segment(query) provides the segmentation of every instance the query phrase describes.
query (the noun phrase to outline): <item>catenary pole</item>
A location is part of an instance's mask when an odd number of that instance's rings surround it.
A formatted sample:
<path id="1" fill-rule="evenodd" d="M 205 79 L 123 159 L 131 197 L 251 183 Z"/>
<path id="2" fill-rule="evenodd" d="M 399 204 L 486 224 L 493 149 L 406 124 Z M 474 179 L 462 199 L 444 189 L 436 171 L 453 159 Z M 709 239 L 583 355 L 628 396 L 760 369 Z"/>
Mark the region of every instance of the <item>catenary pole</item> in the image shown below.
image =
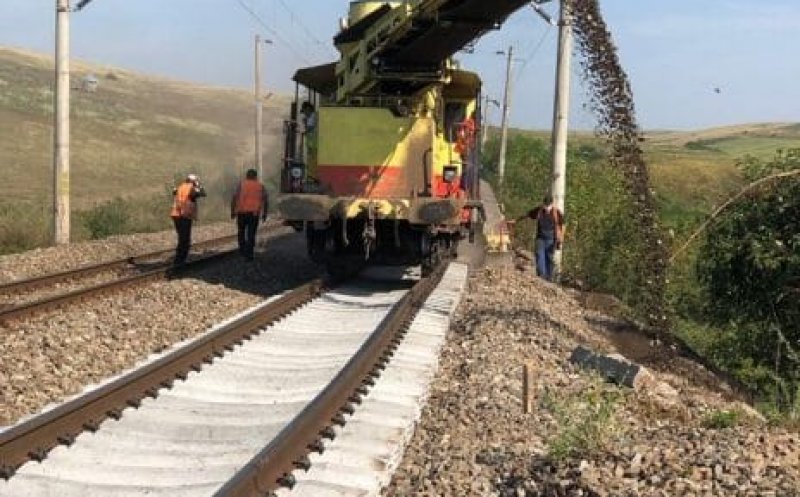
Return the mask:
<path id="1" fill-rule="evenodd" d="M 263 133 L 262 129 L 263 125 L 263 105 L 261 87 L 261 48 L 262 42 L 260 34 L 255 36 L 255 129 L 255 165 L 260 179 L 263 178 L 263 158 L 262 143 Z"/>
<path id="2" fill-rule="evenodd" d="M 507 53 L 507 65 L 503 105 L 503 110 L 501 130 L 501 134 L 500 153 L 498 161 L 498 179 L 500 184 L 503 183 L 505 174 L 506 158 L 509 119 L 511 95 L 511 81 L 513 58 L 513 46 L 510 46 Z"/>
<path id="3" fill-rule="evenodd" d="M 54 115 L 53 206 L 54 215 L 53 234 L 53 243 L 58 244 L 67 244 L 70 240 L 70 114 L 70 82 L 69 49 L 70 42 L 69 19 L 70 9 L 69 0 L 56 0 L 56 26 L 55 69 L 56 85 L 54 99 Z"/>
<path id="4" fill-rule="evenodd" d="M 481 149 L 483 150 L 488 140 L 489 109 L 490 101 L 490 96 L 486 93 L 483 100 L 483 114 L 481 122 Z"/>
<path id="5" fill-rule="evenodd" d="M 564 214 L 565 211 L 566 177 L 568 122 L 570 102 L 571 63 L 573 39 L 572 26 L 572 0 L 561 0 L 561 8 L 559 24 L 559 35 L 556 84 L 555 89 L 552 146 L 553 177 L 552 192 L 555 206 Z M 557 277 L 561 274 L 562 251 L 558 249 L 554 255 L 555 273 Z"/>

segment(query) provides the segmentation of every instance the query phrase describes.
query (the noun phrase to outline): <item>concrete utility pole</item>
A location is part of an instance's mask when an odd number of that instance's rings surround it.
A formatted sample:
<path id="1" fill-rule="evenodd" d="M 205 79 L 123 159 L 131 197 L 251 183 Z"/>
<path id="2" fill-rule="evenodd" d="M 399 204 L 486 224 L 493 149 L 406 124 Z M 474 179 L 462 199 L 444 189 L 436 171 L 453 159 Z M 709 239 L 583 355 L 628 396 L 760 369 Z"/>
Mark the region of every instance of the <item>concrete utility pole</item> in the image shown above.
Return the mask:
<path id="1" fill-rule="evenodd" d="M 507 66 L 503 105 L 503 110 L 501 136 L 500 153 L 498 163 L 498 177 L 500 185 L 504 182 L 506 159 L 507 143 L 511 93 L 511 81 L 513 58 L 513 46 L 510 46 L 507 53 Z"/>
<path id="2" fill-rule="evenodd" d="M 484 149 L 489 137 L 489 131 L 490 121 L 489 117 L 492 104 L 493 105 L 500 109 L 501 105 L 499 101 L 490 97 L 489 95 L 485 95 L 484 100 L 483 115 L 481 123 L 481 150 Z"/>
<path id="3" fill-rule="evenodd" d="M 570 106 L 571 62 L 573 40 L 572 25 L 572 0 L 561 0 L 561 8 L 559 24 L 559 38 L 557 64 L 557 73 L 555 93 L 552 141 L 553 182 L 552 191 L 555 206 L 563 213 L 565 208 L 567 148 L 569 110 Z M 554 255 L 554 263 L 556 276 L 560 275 L 562 256 L 560 249 Z"/>
<path id="4" fill-rule="evenodd" d="M 53 240 L 55 244 L 66 244 L 70 242 L 70 111 L 70 78 L 69 55 L 70 34 L 69 27 L 69 17 L 70 9 L 69 0 L 56 0 L 56 49 L 55 62 L 56 84 L 54 99 L 54 138 L 54 158 L 53 162 L 54 196 L 54 223 Z"/>
<path id="5" fill-rule="evenodd" d="M 490 97 L 488 94 L 484 96 L 482 112 L 483 110 L 483 115 L 481 121 L 481 149 L 483 150 L 488 140 L 488 133 L 489 113 Z"/>
<path id="6" fill-rule="evenodd" d="M 263 180 L 263 153 L 262 149 L 263 125 L 263 106 L 261 88 L 261 39 L 260 35 L 255 35 L 255 103 L 256 107 L 255 112 L 255 165 L 260 180 Z"/>

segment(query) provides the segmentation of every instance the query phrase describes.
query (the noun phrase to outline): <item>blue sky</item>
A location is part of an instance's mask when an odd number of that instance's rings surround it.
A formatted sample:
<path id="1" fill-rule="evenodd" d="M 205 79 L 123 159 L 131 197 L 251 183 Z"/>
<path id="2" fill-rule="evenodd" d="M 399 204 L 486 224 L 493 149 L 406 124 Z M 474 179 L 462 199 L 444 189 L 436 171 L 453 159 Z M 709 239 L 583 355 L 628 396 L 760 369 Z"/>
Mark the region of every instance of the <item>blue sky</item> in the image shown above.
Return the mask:
<path id="1" fill-rule="evenodd" d="M 685 129 L 755 121 L 800 121 L 800 3 L 796 0 L 600 0 L 620 50 L 622 61 L 632 80 L 640 123 L 646 128 Z M 252 36 L 259 31 L 274 40 L 265 57 L 266 84 L 271 91 L 291 91 L 290 76 L 297 67 L 331 60 L 335 54 L 329 42 L 348 6 L 347 0 L 243 0 L 269 25 L 269 31 L 239 6 L 236 0 L 95 0 L 83 12 L 73 15 L 73 57 L 213 85 L 250 87 L 252 78 Z M 482 73 L 488 93 L 500 99 L 505 60 L 494 52 L 513 44 L 519 58 L 514 80 L 512 124 L 524 127 L 547 127 L 551 119 L 556 30 L 547 26 L 529 8 L 515 14 L 500 31 L 489 34 L 478 44 L 475 54 L 460 57 L 465 65 Z M 0 0 L 0 44 L 52 52 L 55 0 Z M 576 77 L 571 127 L 592 128 L 592 117 L 583 107 L 583 89 Z M 555 14 L 555 4 L 545 7 Z"/>

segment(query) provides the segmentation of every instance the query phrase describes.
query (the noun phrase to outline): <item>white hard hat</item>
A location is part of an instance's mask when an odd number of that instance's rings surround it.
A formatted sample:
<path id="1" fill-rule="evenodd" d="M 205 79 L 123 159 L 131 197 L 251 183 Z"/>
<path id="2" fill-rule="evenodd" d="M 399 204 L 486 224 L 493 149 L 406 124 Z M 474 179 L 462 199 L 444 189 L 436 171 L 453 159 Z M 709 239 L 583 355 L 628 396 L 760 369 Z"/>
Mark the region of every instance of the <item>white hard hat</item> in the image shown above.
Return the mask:
<path id="1" fill-rule="evenodd" d="M 199 178 L 198 177 L 196 174 L 190 174 L 187 176 L 187 180 L 194 182 L 197 182 Z"/>

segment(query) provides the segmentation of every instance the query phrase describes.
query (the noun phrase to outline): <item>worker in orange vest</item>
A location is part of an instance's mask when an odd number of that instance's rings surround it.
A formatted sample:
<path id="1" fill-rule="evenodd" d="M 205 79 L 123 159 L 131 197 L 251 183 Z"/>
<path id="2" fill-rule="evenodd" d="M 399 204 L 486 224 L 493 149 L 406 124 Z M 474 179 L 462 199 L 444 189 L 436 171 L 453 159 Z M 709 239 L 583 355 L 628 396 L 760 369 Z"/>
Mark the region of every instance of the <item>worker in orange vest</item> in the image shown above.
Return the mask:
<path id="1" fill-rule="evenodd" d="M 194 174 L 189 174 L 183 182 L 173 189 L 173 193 L 174 199 L 171 213 L 178 239 L 174 264 L 181 265 L 185 263 L 188 256 L 191 240 L 192 223 L 197 219 L 197 199 L 206 196 L 204 189 L 200 184 L 198 176 Z"/>
<path id="2" fill-rule="evenodd" d="M 458 126 L 456 140 L 455 151 L 460 155 L 465 162 L 474 147 L 477 130 L 476 115 L 474 111 Z"/>
<path id="3" fill-rule="evenodd" d="M 245 179 L 240 182 L 233 195 L 231 203 L 231 219 L 237 219 L 239 251 L 241 255 L 249 260 L 253 261 L 256 241 L 256 234 L 259 222 L 259 216 L 262 221 L 266 221 L 268 210 L 268 200 L 266 188 L 258 179 L 257 170 L 251 169 L 247 171 Z"/>
<path id="4" fill-rule="evenodd" d="M 474 111 L 458 126 L 455 148 L 455 152 L 459 154 L 463 165 L 461 179 L 461 188 L 466 191 L 472 191 L 473 176 L 475 172 L 475 163 L 477 159 L 475 152 L 476 138 L 478 131 L 476 119 L 476 114 Z"/>

